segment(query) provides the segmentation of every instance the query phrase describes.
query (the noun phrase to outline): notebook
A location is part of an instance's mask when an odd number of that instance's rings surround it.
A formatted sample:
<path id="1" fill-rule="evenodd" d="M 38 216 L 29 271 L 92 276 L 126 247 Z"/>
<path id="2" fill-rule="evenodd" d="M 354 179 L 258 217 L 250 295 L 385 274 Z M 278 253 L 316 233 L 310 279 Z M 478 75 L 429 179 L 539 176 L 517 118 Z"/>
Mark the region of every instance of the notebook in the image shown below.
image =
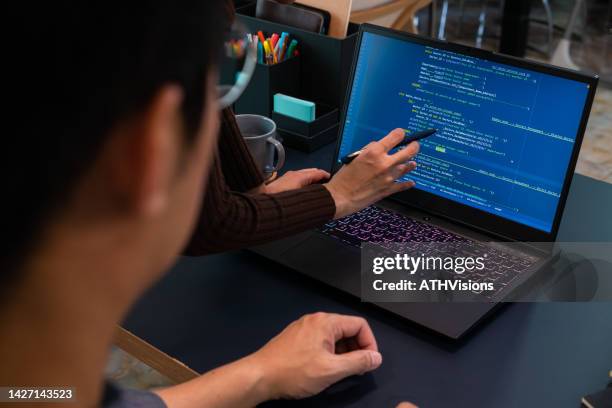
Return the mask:
<path id="1" fill-rule="evenodd" d="M 319 9 L 328 11 L 331 15 L 331 21 L 328 35 L 341 39 L 346 37 L 349 23 L 352 4 L 352 0 L 299 0 L 298 3 Z"/>
<path id="2" fill-rule="evenodd" d="M 278 3 L 272 0 L 258 0 L 256 10 L 256 17 L 261 19 L 302 29 L 310 32 L 321 33 L 325 31 L 325 18 L 321 13 L 301 7 L 296 7 L 292 5 L 286 5 Z"/>

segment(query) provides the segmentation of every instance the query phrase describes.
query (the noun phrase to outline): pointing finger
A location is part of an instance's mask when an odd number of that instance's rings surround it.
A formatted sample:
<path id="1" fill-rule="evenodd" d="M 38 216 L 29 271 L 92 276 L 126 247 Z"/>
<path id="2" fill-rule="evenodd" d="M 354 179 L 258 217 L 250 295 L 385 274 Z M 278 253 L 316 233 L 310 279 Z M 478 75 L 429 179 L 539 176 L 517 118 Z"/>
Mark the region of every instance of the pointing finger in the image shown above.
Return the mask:
<path id="1" fill-rule="evenodd" d="M 388 152 L 394 148 L 400 143 L 404 140 L 405 134 L 404 129 L 397 128 L 388 134 L 388 135 L 378 142 L 383 146 L 385 152 Z"/>

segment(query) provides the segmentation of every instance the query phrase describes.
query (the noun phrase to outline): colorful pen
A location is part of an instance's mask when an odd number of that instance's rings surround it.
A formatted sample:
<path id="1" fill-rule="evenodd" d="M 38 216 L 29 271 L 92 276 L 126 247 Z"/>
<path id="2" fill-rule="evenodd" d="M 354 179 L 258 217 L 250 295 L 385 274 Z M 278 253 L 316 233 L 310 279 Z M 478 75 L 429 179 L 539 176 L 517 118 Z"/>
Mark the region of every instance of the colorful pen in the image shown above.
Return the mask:
<path id="1" fill-rule="evenodd" d="M 287 45 L 288 34 L 284 32 L 283 32 L 279 41 L 278 48 L 279 61 L 283 61 L 284 59 L 285 53 Z"/>
<path id="2" fill-rule="evenodd" d="M 264 53 L 264 49 L 263 44 L 259 41 L 257 41 L 258 59 L 258 61 L 260 64 L 264 64 L 265 62 Z"/>
<path id="3" fill-rule="evenodd" d="M 262 31 L 258 31 L 257 35 L 259 39 L 259 41 L 263 44 L 265 42 L 265 38 Z"/>
<path id="4" fill-rule="evenodd" d="M 295 50 L 296 50 L 298 43 L 296 39 L 293 39 L 291 42 L 287 51 L 286 58 L 291 58 L 293 55 Z"/>
<path id="5" fill-rule="evenodd" d="M 257 50 L 258 62 L 264 64 L 271 65 L 280 63 L 290 58 L 298 55 L 298 41 L 295 39 L 291 39 L 289 33 L 283 31 L 280 35 L 274 32 L 269 38 L 265 38 L 263 31 L 258 31 L 257 34 L 247 35 L 247 41 L 253 41 Z"/>
<path id="6" fill-rule="evenodd" d="M 280 52 L 282 44 L 282 43 L 284 39 L 283 35 L 281 35 L 275 45 L 275 51 L 279 57 L 280 60 Z"/>
<path id="7" fill-rule="evenodd" d="M 270 57 L 271 53 L 270 45 L 268 40 L 265 40 L 263 44 L 264 44 L 264 48 L 265 54 L 266 59 L 268 59 Z"/>
<path id="8" fill-rule="evenodd" d="M 275 49 L 278 41 L 279 39 L 279 35 L 275 33 L 274 33 L 271 38 L 271 43 L 272 49 Z"/>

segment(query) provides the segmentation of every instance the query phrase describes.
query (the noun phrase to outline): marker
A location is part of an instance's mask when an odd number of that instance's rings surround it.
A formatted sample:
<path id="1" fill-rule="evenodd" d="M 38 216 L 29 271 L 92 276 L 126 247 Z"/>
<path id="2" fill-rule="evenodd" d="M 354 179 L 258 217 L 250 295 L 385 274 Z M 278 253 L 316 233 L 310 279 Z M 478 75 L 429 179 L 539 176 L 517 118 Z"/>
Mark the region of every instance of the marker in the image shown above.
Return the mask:
<path id="1" fill-rule="evenodd" d="M 274 33 L 271 38 L 271 48 L 274 49 L 276 48 L 277 43 L 279 39 L 279 35 L 276 33 Z"/>
<path id="2" fill-rule="evenodd" d="M 282 32 L 279 40 L 279 44 L 276 45 L 280 48 L 282 47 L 282 42 L 286 41 L 289 35 L 288 33 L 284 32 Z"/>
<path id="3" fill-rule="evenodd" d="M 270 65 L 273 63 L 273 56 L 271 51 L 270 44 L 268 40 L 265 40 L 264 45 L 264 49 L 266 61 L 267 64 Z"/>
<path id="4" fill-rule="evenodd" d="M 298 43 L 299 42 L 295 39 L 294 38 L 291 42 L 287 51 L 287 59 L 293 56 L 295 50 L 296 50 Z"/>
<path id="5" fill-rule="evenodd" d="M 279 58 L 282 62 L 286 57 L 286 53 L 289 40 L 288 34 L 287 36 L 285 32 L 283 34 L 280 41 L 279 50 Z"/>
<path id="6" fill-rule="evenodd" d="M 283 32 L 280 37 L 276 45 L 275 50 L 277 54 L 279 61 L 283 60 L 282 59 L 281 53 L 283 48 L 283 45 L 285 41 L 286 37 L 286 33 Z"/>
<path id="7" fill-rule="evenodd" d="M 269 42 L 268 40 L 265 40 L 263 43 L 265 53 L 267 57 L 271 52 Z"/>
<path id="8" fill-rule="evenodd" d="M 272 39 L 269 40 L 270 50 L 273 57 L 273 63 L 276 64 L 279 62 L 278 59 L 278 55 L 276 49 L 276 44 L 278 43 L 279 37 L 277 34 L 274 34 L 272 38 Z"/>
<path id="9" fill-rule="evenodd" d="M 432 135 L 438 131 L 435 129 L 429 129 L 423 131 L 417 132 L 413 134 L 406 136 L 403 141 L 399 143 L 396 147 L 401 147 L 409 144 L 412 142 L 420 140 Z M 345 156 L 341 158 L 341 162 L 346 165 L 350 163 L 363 152 L 360 150 Z"/>
<path id="10" fill-rule="evenodd" d="M 265 54 L 263 45 L 261 42 L 257 41 L 258 58 L 258 62 L 261 64 L 264 64 L 264 59 L 265 61 L 264 54 Z"/>
<path id="11" fill-rule="evenodd" d="M 257 35 L 259 39 L 259 41 L 263 44 L 265 42 L 265 38 L 262 31 L 258 31 Z"/>

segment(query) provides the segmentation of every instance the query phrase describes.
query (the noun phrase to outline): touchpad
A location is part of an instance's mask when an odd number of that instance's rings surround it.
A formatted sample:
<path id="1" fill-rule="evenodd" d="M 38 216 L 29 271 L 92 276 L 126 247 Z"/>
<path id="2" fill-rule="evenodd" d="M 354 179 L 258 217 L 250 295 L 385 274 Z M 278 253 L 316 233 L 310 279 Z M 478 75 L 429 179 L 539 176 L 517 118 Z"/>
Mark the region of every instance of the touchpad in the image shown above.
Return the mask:
<path id="1" fill-rule="evenodd" d="M 350 247 L 335 239 L 319 233 L 315 233 L 298 245 L 286 251 L 281 257 L 281 262 L 287 266 L 321 281 L 350 293 L 356 296 L 360 296 L 360 253 L 358 249 Z"/>

